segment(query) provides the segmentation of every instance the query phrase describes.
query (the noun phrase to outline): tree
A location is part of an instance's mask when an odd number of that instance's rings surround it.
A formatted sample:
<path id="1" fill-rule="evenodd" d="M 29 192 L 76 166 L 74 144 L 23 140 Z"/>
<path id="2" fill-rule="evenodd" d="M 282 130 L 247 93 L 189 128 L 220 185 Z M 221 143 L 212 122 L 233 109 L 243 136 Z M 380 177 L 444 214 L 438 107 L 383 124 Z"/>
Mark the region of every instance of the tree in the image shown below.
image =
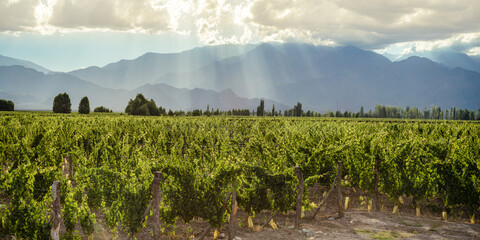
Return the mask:
<path id="1" fill-rule="evenodd" d="M 204 115 L 209 116 L 211 115 L 210 108 L 209 109 L 209 104 L 207 104 L 207 109 L 204 113 Z"/>
<path id="2" fill-rule="evenodd" d="M 14 111 L 14 103 L 12 101 L 3 99 L 0 99 L 0 111 Z"/>
<path id="3" fill-rule="evenodd" d="M 105 112 L 109 113 L 113 112 L 113 111 L 103 106 L 99 106 L 98 108 L 97 106 L 94 110 L 94 112 Z"/>
<path id="4" fill-rule="evenodd" d="M 294 116 L 298 117 L 302 116 L 303 111 L 302 108 L 302 104 L 299 102 L 298 101 L 296 105 L 295 105 L 293 110 Z"/>
<path id="5" fill-rule="evenodd" d="M 275 116 L 275 106 L 273 103 L 272 110 L 272 116 Z"/>
<path id="6" fill-rule="evenodd" d="M 155 103 L 153 99 L 152 99 L 148 101 L 143 95 L 143 94 L 139 93 L 133 101 L 131 98 L 125 110 L 125 113 L 127 113 L 131 115 L 146 115 L 159 116 L 160 112 Z"/>
<path id="7" fill-rule="evenodd" d="M 202 114 L 202 110 L 198 109 L 194 109 L 192 112 L 192 116 L 201 116 Z"/>
<path id="8" fill-rule="evenodd" d="M 160 106 L 159 107 L 159 114 L 162 115 L 166 115 L 166 109 Z"/>
<path id="9" fill-rule="evenodd" d="M 385 106 L 377 104 L 375 107 L 374 114 L 375 117 L 380 118 L 386 118 L 386 110 Z"/>
<path id="10" fill-rule="evenodd" d="M 87 96 L 86 96 L 82 98 L 79 104 L 78 111 L 81 114 L 89 114 L 90 112 L 89 101 Z"/>
<path id="11" fill-rule="evenodd" d="M 264 116 L 265 107 L 264 105 L 264 101 L 263 98 L 260 102 L 260 104 L 257 108 L 257 116 Z"/>
<path id="12" fill-rule="evenodd" d="M 71 113 L 71 103 L 69 95 L 66 93 L 62 93 L 64 94 L 59 94 L 54 98 L 53 107 L 53 112 L 56 113 Z"/>
<path id="13" fill-rule="evenodd" d="M 364 108 L 362 105 L 360 109 L 359 117 L 364 117 Z"/>

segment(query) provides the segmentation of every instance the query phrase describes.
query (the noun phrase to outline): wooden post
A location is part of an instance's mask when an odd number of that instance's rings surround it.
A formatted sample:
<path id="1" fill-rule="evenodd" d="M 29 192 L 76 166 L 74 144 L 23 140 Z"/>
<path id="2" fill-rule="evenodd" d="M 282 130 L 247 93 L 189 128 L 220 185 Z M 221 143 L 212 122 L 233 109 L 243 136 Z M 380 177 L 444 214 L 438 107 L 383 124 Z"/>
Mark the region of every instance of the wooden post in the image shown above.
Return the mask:
<path id="1" fill-rule="evenodd" d="M 53 223 L 52 228 L 50 232 L 51 239 L 55 240 L 59 240 L 60 234 L 60 227 L 62 220 L 61 216 L 60 197 L 60 181 L 54 181 L 53 185 L 52 186 L 52 221 Z"/>
<path id="2" fill-rule="evenodd" d="M 295 228 L 300 228 L 300 221 L 302 210 L 302 199 L 304 191 L 304 181 L 302 172 L 300 168 L 301 167 L 296 166 L 295 169 L 296 175 L 299 181 L 297 198 L 296 213 L 295 224 Z"/>
<path id="3" fill-rule="evenodd" d="M 152 186 L 152 198 L 153 218 L 154 224 L 153 229 L 154 235 L 154 239 L 160 239 L 161 232 L 160 229 L 160 212 L 159 210 L 161 198 L 160 193 L 160 188 L 161 172 L 157 170 L 154 174 L 154 178 Z"/>
<path id="4" fill-rule="evenodd" d="M 341 185 L 341 179 L 343 166 L 343 162 L 342 161 L 338 161 L 338 172 L 336 178 L 337 193 L 338 207 L 338 218 L 340 218 L 344 217 L 342 200 Z"/>
<path id="5" fill-rule="evenodd" d="M 211 225 L 208 225 L 208 226 L 201 235 L 198 239 L 199 240 L 203 240 L 208 233 L 209 233 L 211 229 Z"/>
<path id="6" fill-rule="evenodd" d="M 64 156 L 63 171 L 63 175 L 67 177 L 65 178 L 72 179 L 73 171 L 72 157 L 73 156 L 69 155 L 65 157 Z"/>
<path id="7" fill-rule="evenodd" d="M 377 212 L 380 211 L 379 194 L 378 186 L 379 182 L 379 174 L 378 172 L 379 164 L 377 156 L 375 159 L 375 209 Z"/>
<path id="8" fill-rule="evenodd" d="M 230 216 L 229 229 L 229 235 L 228 239 L 231 240 L 235 238 L 236 232 L 236 220 L 237 206 L 236 195 L 236 191 L 232 192 L 232 207 Z"/>

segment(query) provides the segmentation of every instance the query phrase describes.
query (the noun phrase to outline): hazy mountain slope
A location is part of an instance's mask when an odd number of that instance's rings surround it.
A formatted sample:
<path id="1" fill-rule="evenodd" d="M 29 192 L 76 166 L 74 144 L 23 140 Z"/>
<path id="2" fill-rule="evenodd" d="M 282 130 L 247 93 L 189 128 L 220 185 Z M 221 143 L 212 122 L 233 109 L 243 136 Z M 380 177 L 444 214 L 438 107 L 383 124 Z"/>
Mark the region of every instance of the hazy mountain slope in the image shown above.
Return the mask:
<path id="1" fill-rule="evenodd" d="M 426 59 L 414 57 L 398 62 L 392 62 L 385 57 L 370 51 L 366 51 L 350 46 L 333 48 L 329 47 L 319 47 L 303 44 L 262 44 L 246 54 L 222 60 L 188 73 L 170 74 L 160 78 L 157 82 L 163 82 L 174 86 L 191 88 L 200 87 L 219 91 L 226 88 L 230 88 L 242 96 L 253 97 L 260 96 L 273 99 L 292 106 L 298 101 L 302 102 L 305 108 L 320 111 L 339 109 L 357 111 L 362 105 L 366 108 L 372 108 L 377 104 L 404 106 L 408 105 L 422 108 L 434 104 L 444 108 L 454 106 L 475 109 L 480 105 L 479 97 L 472 93 L 480 91 L 480 79 L 477 73 L 462 69 L 450 69 L 445 66 Z"/>
<path id="2" fill-rule="evenodd" d="M 260 99 L 249 99 L 237 96 L 232 90 L 228 89 L 219 92 L 196 88 L 191 90 L 187 89 L 180 89 L 164 84 L 148 84 L 131 91 L 138 93 L 143 93 L 146 97 L 154 99 L 157 104 L 159 103 L 168 109 L 183 109 L 187 110 L 198 109 L 206 109 L 207 105 L 212 109 L 228 110 L 235 109 L 245 109 L 256 110 L 256 107 L 259 105 Z M 266 107 L 275 104 L 277 110 L 283 110 L 291 108 L 278 102 L 266 99 L 265 101 Z"/>
<path id="3" fill-rule="evenodd" d="M 220 90 L 227 88 L 231 88 L 240 95 L 250 97 L 264 96 L 269 98 L 276 97 L 272 87 L 300 82 L 306 79 L 334 76 L 341 72 L 370 71 L 376 67 L 391 63 L 388 59 L 380 55 L 365 51 L 352 47 L 332 48 L 315 46 L 303 44 L 263 44 L 244 55 L 223 60 L 189 73 L 171 74 L 162 77 L 158 81 L 178 87 L 186 87 L 191 88 L 200 87 L 209 89 Z"/>
<path id="4" fill-rule="evenodd" d="M 452 51 L 442 50 L 432 50 L 434 51 L 418 52 L 415 51 L 404 55 L 399 58 L 399 60 L 404 60 L 408 58 L 413 56 L 424 57 L 436 62 L 443 64 L 451 68 L 460 67 L 469 70 L 473 71 L 480 72 L 480 56 L 470 56 L 466 54 Z"/>
<path id="5" fill-rule="evenodd" d="M 96 67 L 72 72 L 76 77 L 69 74 L 59 73 L 45 75 L 37 71 L 10 67 L 8 71 L 0 72 L 0 78 L 4 81 L 0 87 L 0 93 L 14 95 L 19 99 L 42 99 L 42 101 L 32 100 L 32 102 L 40 102 L 49 108 L 54 95 L 63 91 L 72 91 L 74 97 L 95 96 L 95 102 L 122 112 L 130 98 L 134 98 L 136 93 L 143 92 L 149 98 L 153 98 L 158 104 L 171 109 L 187 109 L 212 107 L 221 109 L 242 108 L 255 109 L 259 98 L 276 100 L 276 108 L 281 110 L 280 103 L 292 106 L 301 101 L 305 109 L 319 111 L 334 110 L 343 110 L 358 111 L 362 105 L 366 109 L 373 109 L 375 104 L 392 105 L 403 107 L 407 105 L 422 108 L 437 105 L 444 109 L 451 107 L 477 109 L 480 105 L 480 73 L 431 61 L 427 58 L 413 57 L 400 61 L 392 62 L 382 55 L 351 46 L 339 47 L 316 46 L 305 44 L 272 44 L 240 47 L 228 45 L 198 48 L 176 54 L 158 54 L 148 53 L 134 60 L 123 60 L 100 68 Z M 134 90 L 113 90 L 83 80 L 95 78 L 103 84 L 116 87 L 129 86 Z M 480 59 L 473 56 L 456 55 L 472 65 Z M 266 108 L 270 109 L 273 102 L 266 101 Z M 156 82 L 157 84 L 144 85 L 149 82 Z"/>
<path id="6" fill-rule="evenodd" d="M 50 72 L 51 71 L 41 66 L 36 64 L 29 61 L 22 60 L 5 56 L 0 55 L 0 66 L 13 66 L 15 65 L 24 66 L 24 67 L 33 69 L 37 71 L 45 73 L 45 74 Z"/>
<path id="7" fill-rule="evenodd" d="M 37 71 L 19 66 L 11 66 L 9 67 L 0 67 L 0 89 L 2 89 L 2 98 L 5 93 L 16 96 L 12 100 L 16 105 L 16 109 L 46 110 L 51 109 L 54 97 L 59 93 L 67 92 L 70 96 L 72 103 L 72 109 L 77 109 L 80 99 L 84 96 L 88 96 L 90 101 L 91 106 L 105 105 L 118 110 L 122 106 L 126 106 L 125 98 L 129 96 L 127 91 L 123 90 L 114 90 L 100 87 L 94 84 L 64 73 L 47 74 L 47 75 Z M 36 102 L 28 102 L 20 96 L 30 96 Z"/>
<path id="8" fill-rule="evenodd" d="M 307 109 L 324 110 L 329 109 L 335 111 L 336 109 L 358 111 L 362 105 L 367 109 L 372 109 L 377 104 L 389 105 L 405 107 L 407 105 L 421 108 L 428 107 L 433 104 L 444 108 L 448 108 L 453 106 L 472 109 L 476 109 L 480 104 L 480 97 L 477 93 L 480 89 L 480 74 L 475 72 L 459 68 L 453 70 L 425 58 L 412 57 L 406 60 L 396 62 L 372 72 L 363 72 L 355 74 L 340 74 L 332 78 L 320 78 L 304 81 L 300 84 L 288 84 L 277 88 L 278 99 L 286 103 L 301 101 Z"/>
<path id="9" fill-rule="evenodd" d="M 172 73 L 190 72 L 201 67 L 222 59 L 241 54 L 253 47 L 253 45 L 238 46 L 234 45 L 224 45 L 222 46 L 197 48 L 179 53 L 162 54 L 158 53 L 147 53 L 133 60 L 123 60 L 109 64 L 101 68 L 93 66 L 85 69 L 81 69 L 69 72 L 69 74 L 105 87 L 132 89 L 154 81 L 165 74 Z"/>
<path id="10" fill-rule="evenodd" d="M 233 108 L 240 109 L 255 109 L 259 103 L 260 99 L 248 99 L 237 96 L 232 90 L 226 90 L 219 93 L 211 90 L 195 89 L 191 90 L 174 88 L 165 84 L 145 85 L 139 88 L 132 90 L 113 89 L 101 87 L 73 76 L 64 73 L 46 74 L 20 66 L 15 66 L 3 67 L 0 68 L 0 98 L 12 100 L 15 104 L 15 109 L 42 110 L 51 110 L 54 97 L 59 93 L 67 92 L 71 99 L 73 111 L 77 109 L 81 98 L 85 96 L 89 98 L 91 109 L 101 105 L 119 112 L 123 112 L 129 100 L 135 98 L 137 93 L 143 93 L 145 97 L 152 98 L 156 101 L 157 105 L 176 110 L 206 109 L 207 105 L 212 109 L 229 110 Z M 270 100 L 265 101 L 269 104 L 275 104 L 277 109 L 282 110 L 287 109 L 287 106 Z"/>

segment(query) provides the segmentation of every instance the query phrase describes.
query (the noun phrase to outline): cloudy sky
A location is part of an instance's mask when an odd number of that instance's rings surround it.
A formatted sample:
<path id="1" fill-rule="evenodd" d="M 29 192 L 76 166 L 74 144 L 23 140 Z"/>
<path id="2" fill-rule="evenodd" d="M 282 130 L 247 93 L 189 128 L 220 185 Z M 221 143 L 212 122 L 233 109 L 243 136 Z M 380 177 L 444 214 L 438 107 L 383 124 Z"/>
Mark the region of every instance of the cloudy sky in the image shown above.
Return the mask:
<path id="1" fill-rule="evenodd" d="M 274 0 L 78 0 L 0 0 L 0 54 L 32 61 L 53 70 L 66 71 L 94 65 L 102 66 L 110 62 L 138 57 L 146 52 L 175 52 L 206 45 L 225 44 L 242 44 L 274 41 L 285 42 L 302 42 L 326 45 L 354 45 L 361 48 L 397 55 L 411 51 L 428 51 L 442 49 L 450 49 L 472 55 L 480 55 L 480 1 L 475 0 Z"/>

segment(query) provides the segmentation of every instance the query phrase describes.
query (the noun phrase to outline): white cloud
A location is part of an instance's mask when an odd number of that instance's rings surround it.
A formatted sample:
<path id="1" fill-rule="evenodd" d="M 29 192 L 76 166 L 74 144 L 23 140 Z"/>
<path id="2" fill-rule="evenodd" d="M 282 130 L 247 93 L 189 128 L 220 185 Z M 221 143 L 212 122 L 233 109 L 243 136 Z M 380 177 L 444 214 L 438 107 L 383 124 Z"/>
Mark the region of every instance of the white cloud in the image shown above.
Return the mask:
<path id="1" fill-rule="evenodd" d="M 396 43 L 390 45 L 382 49 L 375 50 L 380 53 L 389 53 L 399 57 L 406 55 L 418 53 L 422 53 L 434 51 L 439 50 L 449 50 L 459 52 L 463 52 L 469 55 L 477 55 L 480 53 L 478 49 L 480 44 L 480 32 L 475 33 L 470 33 L 456 34 L 449 38 L 439 40 L 427 41 L 412 41 L 408 42 Z"/>
<path id="2" fill-rule="evenodd" d="M 303 41 L 318 44 L 350 44 L 369 49 L 382 49 L 392 44 L 407 43 L 415 46 L 417 51 L 445 46 L 463 47 L 465 51 L 474 47 L 469 45 L 479 40 L 477 35 L 480 31 L 480 1 L 464 0 L 431 0 L 427 1 L 409 0 L 371 0 L 367 1 L 349 0 L 5 0 L 0 3 L 0 32 L 35 31 L 45 34 L 54 32 L 83 31 L 118 31 L 152 33 L 172 32 L 195 35 L 202 44 L 245 43 L 253 41 Z"/>
<path id="3" fill-rule="evenodd" d="M 480 47 L 476 47 L 469 49 L 470 50 L 466 53 L 469 55 L 474 55 L 472 56 L 479 55 L 480 55 Z"/>

